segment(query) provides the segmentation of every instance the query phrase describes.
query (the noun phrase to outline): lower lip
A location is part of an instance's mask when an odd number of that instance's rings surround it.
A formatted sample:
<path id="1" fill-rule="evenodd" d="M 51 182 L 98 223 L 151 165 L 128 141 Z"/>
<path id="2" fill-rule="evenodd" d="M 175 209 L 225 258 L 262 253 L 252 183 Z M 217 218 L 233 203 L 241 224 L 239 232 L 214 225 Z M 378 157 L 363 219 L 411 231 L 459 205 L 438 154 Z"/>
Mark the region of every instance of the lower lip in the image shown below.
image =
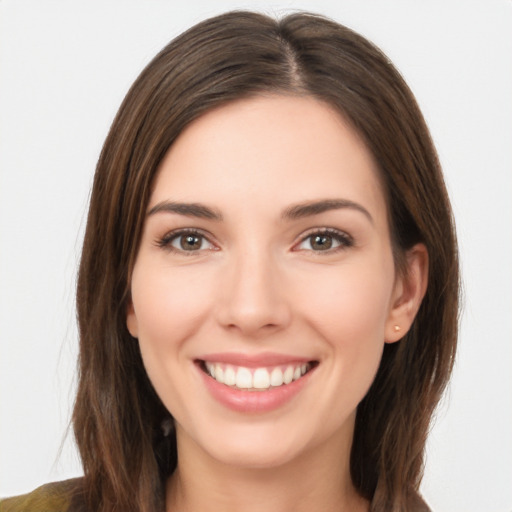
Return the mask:
<path id="1" fill-rule="evenodd" d="M 208 390 L 218 402 L 230 409 L 237 412 L 252 413 L 263 413 L 272 411 L 281 407 L 290 401 L 302 390 L 309 380 L 311 374 L 315 368 L 311 369 L 304 375 L 292 383 L 261 391 L 253 391 L 243 390 L 225 385 L 218 382 L 198 367 L 200 373 Z"/>

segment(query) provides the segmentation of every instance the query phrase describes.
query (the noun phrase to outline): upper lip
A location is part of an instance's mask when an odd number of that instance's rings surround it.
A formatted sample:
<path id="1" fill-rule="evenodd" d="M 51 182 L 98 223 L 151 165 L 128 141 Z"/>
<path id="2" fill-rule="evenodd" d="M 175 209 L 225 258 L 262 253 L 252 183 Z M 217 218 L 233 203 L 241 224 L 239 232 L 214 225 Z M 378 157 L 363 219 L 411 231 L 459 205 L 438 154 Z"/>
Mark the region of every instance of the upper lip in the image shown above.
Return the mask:
<path id="1" fill-rule="evenodd" d="M 287 354 L 269 352 L 265 352 L 257 354 L 248 354 L 233 352 L 227 352 L 223 353 L 212 353 L 196 358 L 200 361 L 215 363 L 222 363 L 251 368 L 284 365 L 298 363 L 307 363 L 315 360 L 311 358 Z"/>

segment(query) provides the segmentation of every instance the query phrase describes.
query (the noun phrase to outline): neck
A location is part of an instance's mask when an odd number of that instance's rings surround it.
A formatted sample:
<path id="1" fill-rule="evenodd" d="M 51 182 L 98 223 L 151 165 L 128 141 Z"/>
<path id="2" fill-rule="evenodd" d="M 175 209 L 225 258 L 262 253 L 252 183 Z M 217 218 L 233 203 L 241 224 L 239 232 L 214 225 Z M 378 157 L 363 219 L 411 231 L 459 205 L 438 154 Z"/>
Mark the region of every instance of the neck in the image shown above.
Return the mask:
<path id="1" fill-rule="evenodd" d="M 168 512 L 217 512 L 221 510 L 227 512 L 235 511 L 252 512 L 299 512 L 317 510 L 325 512 L 336 511 L 365 512 L 369 510 L 368 503 L 359 496 L 352 483 L 349 466 L 350 452 L 350 444 L 340 440 L 331 440 L 309 452 L 305 452 L 291 461 L 275 467 L 265 468 L 251 468 L 229 465 L 210 458 L 200 450 L 198 446 L 188 440 L 183 443 L 178 435 L 178 446 L 179 460 L 176 472 L 168 479 L 166 500 Z"/>

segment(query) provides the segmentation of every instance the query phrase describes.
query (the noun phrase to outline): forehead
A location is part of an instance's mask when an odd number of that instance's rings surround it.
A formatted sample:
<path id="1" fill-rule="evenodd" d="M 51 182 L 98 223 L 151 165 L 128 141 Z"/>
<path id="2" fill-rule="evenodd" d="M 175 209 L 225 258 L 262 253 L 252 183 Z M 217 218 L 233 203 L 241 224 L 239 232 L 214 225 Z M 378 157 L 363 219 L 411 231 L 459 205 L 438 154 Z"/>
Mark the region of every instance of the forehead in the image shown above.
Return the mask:
<path id="1" fill-rule="evenodd" d="M 376 217 L 385 216 L 386 206 L 378 169 L 371 154 L 361 138 L 348 122 L 328 104 L 310 97 L 273 95 L 239 100 L 212 110 L 191 123 L 181 134 L 168 151 L 160 165 L 154 185 L 150 206 L 165 200 L 189 200 L 213 203 L 220 209 L 229 209 L 257 207 L 264 203 L 268 212 L 272 205 L 278 206 L 319 198 L 342 198 L 362 202 Z"/>

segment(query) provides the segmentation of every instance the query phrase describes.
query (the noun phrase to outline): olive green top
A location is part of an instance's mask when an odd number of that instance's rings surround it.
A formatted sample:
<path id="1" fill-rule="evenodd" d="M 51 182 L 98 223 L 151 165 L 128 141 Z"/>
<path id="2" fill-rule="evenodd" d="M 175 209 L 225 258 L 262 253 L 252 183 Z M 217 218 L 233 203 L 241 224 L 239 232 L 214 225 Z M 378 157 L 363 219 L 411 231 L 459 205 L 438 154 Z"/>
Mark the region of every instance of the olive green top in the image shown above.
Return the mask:
<path id="1" fill-rule="evenodd" d="M 2 499 L 0 502 L 0 512 L 72 512 L 76 508 L 71 506 L 77 491 L 81 486 L 82 478 L 77 478 L 58 482 L 46 484 L 25 495 Z"/>
<path id="2" fill-rule="evenodd" d="M 81 512 L 86 510 L 82 499 L 81 498 L 82 478 L 77 478 L 64 481 L 46 484 L 25 495 L 18 496 L 4 499 L 0 501 L 0 512 Z M 430 512 L 430 509 L 422 499 L 419 494 L 414 493 L 409 497 L 408 512 Z"/>

